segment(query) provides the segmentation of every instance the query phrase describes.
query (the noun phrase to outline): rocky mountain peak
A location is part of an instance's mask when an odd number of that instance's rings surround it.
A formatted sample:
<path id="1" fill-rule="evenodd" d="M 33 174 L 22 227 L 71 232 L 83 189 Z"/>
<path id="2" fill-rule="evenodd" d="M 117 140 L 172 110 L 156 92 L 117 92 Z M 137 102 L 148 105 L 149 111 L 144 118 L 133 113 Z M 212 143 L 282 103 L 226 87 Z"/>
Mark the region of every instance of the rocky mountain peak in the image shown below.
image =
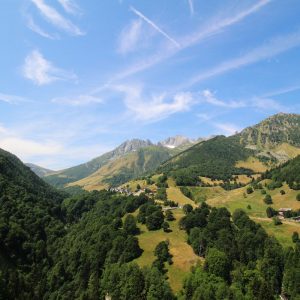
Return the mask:
<path id="1" fill-rule="evenodd" d="M 132 139 L 133 140 L 128 140 L 123 143 L 114 150 L 114 155 L 119 155 L 117 156 L 123 155 L 130 152 L 136 151 L 141 148 L 149 146 L 152 146 L 153 144 L 150 140 Z"/>
<path id="2" fill-rule="evenodd" d="M 158 145 L 169 148 L 175 148 L 180 146 L 184 144 L 189 144 L 194 143 L 194 141 L 184 136 L 178 135 L 177 135 L 173 137 L 170 137 L 158 143 Z"/>

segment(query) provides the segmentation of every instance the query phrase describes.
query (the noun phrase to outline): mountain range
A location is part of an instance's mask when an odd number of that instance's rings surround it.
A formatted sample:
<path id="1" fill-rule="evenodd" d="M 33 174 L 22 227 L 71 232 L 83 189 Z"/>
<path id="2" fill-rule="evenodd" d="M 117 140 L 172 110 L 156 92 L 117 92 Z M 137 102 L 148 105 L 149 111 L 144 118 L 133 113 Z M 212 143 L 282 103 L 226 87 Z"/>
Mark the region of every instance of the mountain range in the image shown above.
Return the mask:
<path id="1" fill-rule="evenodd" d="M 248 127 L 239 133 L 229 137 L 222 136 L 218 136 L 206 141 L 198 143 L 171 158 L 160 166 L 159 172 L 171 172 L 175 177 L 180 175 L 186 177 L 194 175 L 194 177 L 201 176 L 217 179 L 231 179 L 233 175 L 260 173 L 271 167 L 283 162 L 300 154 L 300 114 L 284 114 L 280 113 L 271 117 L 252 127 Z"/>
<path id="2" fill-rule="evenodd" d="M 225 299 L 223 295 L 233 295 L 232 299 L 277 299 L 281 294 L 287 299 L 298 299 L 300 294 L 299 284 L 300 180 L 299 115 L 287 115 L 279 114 L 268 119 L 231 137 L 218 136 L 194 144 L 182 151 L 152 144 L 148 141 L 133 140 L 124 143 L 95 162 L 71 168 L 74 175 L 81 167 L 82 173 L 97 170 L 90 175 L 68 185 L 79 185 L 89 190 L 99 189 L 105 182 L 108 187 L 144 174 L 148 178 L 130 181 L 126 190 L 82 192 L 72 196 L 49 185 L 43 179 L 58 174 L 51 174 L 40 178 L 26 166 L 14 155 L 0 148 L 0 299 L 136 299 L 201 299 Z M 237 175 L 245 176 L 248 181 L 241 184 L 236 183 Z M 140 188 L 144 193 L 129 193 Z M 148 163 L 154 171 L 149 176 Z M 177 142 L 169 140 L 166 146 Z M 212 179 L 207 185 L 203 179 Z M 93 169 L 98 162 L 99 169 Z M 122 168 L 117 164 L 123 162 Z"/>
<path id="3" fill-rule="evenodd" d="M 133 139 L 125 142 L 113 150 L 98 157 L 86 163 L 63 170 L 54 172 L 31 164 L 29 165 L 33 171 L 47 182 L 56 187 L 80 186 L 88 190 L 101 189 L 111 186 L 117 186 L 140 176 L 159 170 L 159 172 L 174 172 L 178 170 L 199 176 L 224 179 L 239 174 L 259 173 L 270 167 L 283 162 L 300 154 L 300 118 L 299 114 L 286 114 L 280 113 L 264 120 L 258 124 L 247 128 L 230 137 L 218 136 L 193 140 L 181 135 L 170 137 L 155 144 L 148 140 Z"/>
<path id="4" fill-rule="evenodd" d="M 101 188 L 111 185 L 117 185 L 148 172 L 153 171 L 163 162 L 176 154 L 193 145 L 196 141 L 190 139 L 182 136 L 174 136 L 156 144 L 148 140 L 134 139 L 126 141 L 113 150 L 93 159 L 86 163 L 63 170 L 54 172 L 32 164 L 27 164 L 37 175 L 42 177 L 49 183 L 56 187 L 62 188 L 67 185 L 81 185 L 88 186 L 88 189 Z"/>

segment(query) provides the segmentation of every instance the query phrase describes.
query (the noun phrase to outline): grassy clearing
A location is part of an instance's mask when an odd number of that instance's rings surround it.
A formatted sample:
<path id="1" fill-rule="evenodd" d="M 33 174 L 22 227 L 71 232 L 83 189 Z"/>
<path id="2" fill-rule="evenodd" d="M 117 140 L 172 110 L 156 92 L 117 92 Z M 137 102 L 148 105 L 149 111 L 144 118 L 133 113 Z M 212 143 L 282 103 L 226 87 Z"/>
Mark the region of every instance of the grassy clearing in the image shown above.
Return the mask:
<path id="1" fill-rule="evenodd" d="M 212 180 L 211 178 L 207 177 L 200 176 L 200 180 L 205 184 L 215 185 L 213 184 L 219 185 L 224 183 L 223 180 Z"/>
<path id="2" fill-rule="evenodd" d="M 287 143 L 283 143 L 271 150 L 279 154 L 283 154 L 289 157 L 289 158 L 293 158 L 300 154 L 300 148 L 295 147 Z"/>
<path id="3" fill-rule="evenodd" d="M 266 215 L 266 209 L 268 206 L 263 201 L 264 195 L 262 195 L 260 190 L 257 190 L 253 193 L 244 197 L 244 193 L 246 192 L 246 187 L 226 192 L 210 199 L 206 202 L 211 206 L 222 207 L 226 207 L 229 211 L 233 212 L 237 209 L 244 209 L 248 214 L 251 217 L 257 222 L 261 224 L 269 233 L 274 235 L 285 246 L 291 245 L 291 236 L 294 231 L 298 231 L 300 234 L 300 224 L 289 221 L 283 221 L 284 224 L 280 226 L 275 226 L 270 218 L 269 220 Z M 296 200 L 297 191 L 291 190 L 286 184 L 282 188 L 276 189 L 273 191 L 266 191 L 273 197 L 273 203 L 271 206 L 276 209 L 285 208 L 300 209 L 300 202 Z M 281 196 L 280 190 L 285 190 L 286 194 Z M 248 205 L 250 205 L 252 209 L 247 209 Z"/>
<path id="4" fill-rule="evenodd" d="M 282 225 L 278 226 L 275 226 L 272 219 L 258 218 L 253 218 L 253 220 L 262 225 L 267 232 L 269 234 L 277 238 L 277 239 L 282 245 L 286 247 L 294 245 L 293 244 L 292 239 L 291 239 L 293 232 L 298 232 L 300 235 L 300 227 L 299 223 L 284 221 Z"/>
<path id="5" fill-rule="evenodd" d="M 191 199 L 187 197 L 181 192 L 179 187 L 174 187 L 170 186 L 172 187 L 167 188 L 167 193 L 168 199 L 173 201 L 178 202 L 179 205 L 191 204 L 191 205 L 195 206 L 195 203 Z"/>
<path id="6" fill-rule="evenodd" d="M 195 255 L 191 247 L 186 242 L 187 236 L 185 231 L 179 229 L 178 222 L 184 215 L 181 209 L 173 211 L 176 220 L 171 222 L 170 225 L 172 232 L 168 233 L 163 232 L 163 230 L 153 231 L 148 231 L 144 225 L 138 224 L 141 230 L 141 234 L 137 236 L 139 240 L 139 245 L 144 251 L 141 257 L 135 260 L 141 267 L 146 266 L 150 266 L 155 259 L 153 252 L 157 244 L 162 241 L 169 240 L 170 246 L 170 252 L 173 256 L 173 264 L 168 267 L 168 275 L 170 284 L 174 292 L 178 292 L 182 287 L 183 279 L 190 270 L 191 266 L 195 265 L 200 258 Z"/>
<path id="7" fill-rule="evenodd" d="M 223 188 L 219 186 L 215 186 L 217 187 L 189 187 L 189 189 L 191 192 L 195 201 L 195 202 L 199 202 L 203 201 L 204 198 L 208 199 L 216 197 L 221 194 L 225 194 L 223 193 L 225 192 Z"/>
<path id="8" fill-rule="evenodd" d="M 151 185 L 148 185 L 146 181 L 147 180 L 133 180 L 121 185 L 121 187 L 126 188 L 128 186 L 131 191 L 135 191 L 136 190 L 138 185 L 140 185 L 141 189 L 149 188 L 150 190 L 155 191 L 157 190 L 157 188 L 155 184 Z"/>
<path id="9" fill-rule="evenodd" d="M 245 168 L 250 169 L 257 173 L 264 172 L 267 170 L 267 166 L 265 165 L 256 158 L 254 157 L 249 157 L 247 160 L 243 161 L 241 161 L 237 162 L 236 167 L 241 168 Z"/>

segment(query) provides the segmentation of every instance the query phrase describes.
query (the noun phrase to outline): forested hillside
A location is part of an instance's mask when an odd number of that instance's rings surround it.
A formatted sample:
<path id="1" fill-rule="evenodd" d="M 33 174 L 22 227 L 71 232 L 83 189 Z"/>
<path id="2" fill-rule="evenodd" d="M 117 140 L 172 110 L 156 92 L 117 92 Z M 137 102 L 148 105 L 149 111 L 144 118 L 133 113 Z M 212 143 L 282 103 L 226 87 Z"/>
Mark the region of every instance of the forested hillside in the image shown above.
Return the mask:
<path id="1" fill-rule="evenodd" d="M 43 284 L 41 278 L 44 278 L 52 263 L 52 258 L 53 246 L 57 239 L 64 234 L 64 215 L 61 208 L 61 204 L 63 200 L 63 196 L 45 183 L 27 167 L 23 165 L 19 159 L 7 152 L 0 150 L 0 263 L 1 267 L 0 278 L 0 287 L 2 299 L 16 299 L 23 295 L 24 299 L 29 299 L 29 295 L 32 295 L 32 284 L 37 284 L 39 289 Z"/>
<path id="2" fill-rule="evenodd" d="M 173 263 L 169 250 L 170 240 L 161 241 L 155 247 L 155 259 L 142 269 L 133 261 L 141 256 L 145 250 L 139 244 L 140 227 L 137 223 L 145 224 L 144 230 L 159 234 L 163 231 L 167 236 L 170 229 L 168 222 L 174 222 L 174 217 L 171 211 L 161 209 L 177 204 L 169 201 L 163 204 L 154 200 L 143 194 L 139 196 L 127 196 L 106 191 L 85 192 L 71 197 L 57 192 L 41 180 L 14 156 L 1 150 L 0 155 L 0 202 L 0 299 L 85 299 L 89 300 L 109 298 L 113 300 L 123 299 L 144 300 L 200 299 L 206 300 L 215 299 L 259 299 L 273 300 L 280 294 L 292 300 L 299 299 L 300 292 L 299 279 L 300 262 L 299 257 L 300 246 L 297 234 L 293 235 L 294 247 L 285 250 L 274 237 L 270 237 L 261 226 L 252 221 L 241 209 L 231 215 L 226 208 L 213 208 L 204 203 L 197 207 L 186 205 L 182 209 L 185 214 L 177 223 L 188 235 L 187 241 L 197 256 L 202 257 L 203 263 L 194 267 L 183 283 L 183 289 L 175 296 L 168 282 L 168 266 Z M 298 159 L 291 162 L 292 167 Z"/>
<path id="3" fill-rule="evenodd" d="M 283 182 L 287 182 L 287 183 L 291 189 L 300 190 L 300 155 L 295 158 L 276 168 L 266 172 L 266 174 L 262 177 L 265 178 L 271 179 L 275 182 L 281 183 Z"/>
<path id="4" fill-rule="evenodd" d="M 14 156 L 1 150 L 0 157 L 0 299 L 103 299 L 107 292 L 113 294 L 117 292 L 121 293 L 123 299 L 128 299 L 129 295 L 133 295 L 133 299 L 141 299 L 141 295 L 169 295 L 167 299 L 173 299 L 172 293 L 164 277 L 151 268 L 142 271 L 136 266 L 125 265 L 143 252 L 138 243 L 135 223 L 125 220 L 124 225 L 121 218 L 127 213 L 135 211 L 138 207 L 148 201 L 147 197 L 122 196 L 104 191 L 100 192 L 86 193 L 70 198 L 57 192 L 34 174 L 29 168 L 25 166 Z M 146 283 L 138 292 L 124 286 L 122 291 L 111 290 L 108 285 L 99 283 L 104 271 L 109 272 L 114 268 L 114 264 L 121 264 L 123 272 L 127 272 L 127 277 L 140 284 L 141 277 Z"/>
<path id="5" fill-rule="evenodd" d="M 239 143 L 239 139 L 235 136 L 231 137 L 218 136 L 210 140 L 200 143 L 172 158 L 161 166 L 157 172 L 170 172 L 175 177 L 181 176 L 184 177 L 190 177 L 191 175 L 208 177 L 216 179 L 223 179 L 225 180 L 230 178 L 235 174 L 251 174 L 253 171 L 242 168 L 238 168 L 234 165 L 240 160 L 244 160 L 254 153 L 251 149 L 246 149 Z"/>
<path id="6" fill-rule="evenodd" d="M 177 185 L 196 185 L 197 181 L 199 182 L 199 176 L 207 177 L 213 180 L 220 180 L 228 182 L 238 175 L 244 174 L 249 175 L 259 171 L 259 173 L 284 162 L 300 154 L 300 115 L 294 114 L 277 114 L 252 127 L 247 128 L 240 133 L 229 137 L 218 136 L 207 141 L 201 142 L 171 158 L 160 167 L 157 172 L 165 172 L 176 179 Z"/>

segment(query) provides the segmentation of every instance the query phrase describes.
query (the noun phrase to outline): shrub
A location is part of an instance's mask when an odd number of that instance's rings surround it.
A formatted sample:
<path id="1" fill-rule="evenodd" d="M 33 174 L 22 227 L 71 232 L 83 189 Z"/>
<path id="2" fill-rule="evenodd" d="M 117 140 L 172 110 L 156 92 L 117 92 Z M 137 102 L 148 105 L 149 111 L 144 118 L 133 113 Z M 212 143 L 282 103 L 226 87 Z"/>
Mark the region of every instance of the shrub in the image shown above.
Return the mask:
<path id="1" fill-rule="evenodd" d="M 273 219 L 274 225 L 279 226 L 277 225 L 282 225 L 282 224 L 281 220 L 277 217 L 274 217 Z"/>
<path id="2" fill-rule="evenodd" d="M 250 194 L 254 192 L 253 188 L 249 186 L 249 188 L 248 186 L 246 191 L 248 195 L 249 194 Z"/>
<path id="3" fill-rule="evenodd" d="M 269 205 L 273 203 L 272 198 L 269 194 L 267 194 L 264 199 L 265 204 Z"/>
<path id="4" fill-rule="evenodd" d="M 299 240 L 299 233 L 297 232 L 293 232 L 292 239 L 293 243 L 297 243 Z"/>
<path id="5" fill-rule="evenodd" d="M 277 215 L 277 211 L 272 208 L 273 207 L 268 207 L 266 210 L 267 217 L 270 218 L 271 218 Z"/>
<path id="6" fill-rule="evenodd" d="M 174 221 L 175 219 L 175 218 L 172 211 L 171 210 L 167 210 L 165 213 L 166 220 L 169 221 Z"/>
<path id="7" fill-rule="evenodd" d="M 287 193 L 283 190 L 281 190 L 280 193 L 281 195 L 285 195 Z"/>

